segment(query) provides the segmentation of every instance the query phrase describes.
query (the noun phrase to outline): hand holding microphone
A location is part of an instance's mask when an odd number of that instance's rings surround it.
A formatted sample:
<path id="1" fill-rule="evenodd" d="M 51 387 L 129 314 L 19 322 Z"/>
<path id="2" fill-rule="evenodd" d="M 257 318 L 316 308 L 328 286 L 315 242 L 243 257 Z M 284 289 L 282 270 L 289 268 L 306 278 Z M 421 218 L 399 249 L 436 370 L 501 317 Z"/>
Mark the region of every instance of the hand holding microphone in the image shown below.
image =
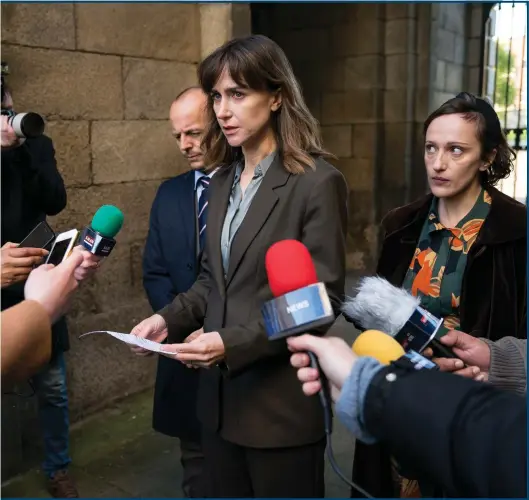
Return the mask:
<path id="1" fill-rule="evenodd" d="M 292 337 L 287 339 L 288 348 L 295 353 L 291 357 L 291 365 L 298 370 L 298 378 L 303 384 L 303 392 L 308 396 L 312 396 L 318 393 L 322 388 L 320 371 L 316 368 L 311 367 L 311 360 L 306 352 L 312 352 L 318 358 L 320 368 L 327 378 L 330 385 L 332 399 L 336 402 L 340 395 L 341 389 L 354 364 L 358 357 L 343 339 L 335 337 L 318 337 L 308 334 Z"/>
<path id="2" fill-rule="evenodd" d="M 316 270 L 309 252 L 304 244 L 296 240 L 282 240 L 270 246 L 265 257 L 265 265 L 270 289 L 276 298 L 268 301 L 263 305 L 262 310 L 266 333 L 270 341 L 281 339 L 323 327 L 330 326 L 335 320 L 334 312 L 324 283 L 318 281 Z M 326 434 L 330 436 L 332 432 L 332 413 L 327 385 L 324 381 L 318 393 L 324 412 Z M 319 370 L 317 357 L 310 351 L 306 351 L 313 369 Z"/>
<path id="3" fill-rule="evenodd" d="M 76 280 L 81 281 L 93 275 L 100 266 L 104 258 L 110 254 L 116 243 L 114 238 L 121 229 L 123 224 L 124 218 L 123 214 L 117 207 L 110 205 L 103 205 L 97 211 L 94 216 L 90 225 L 84 229 L 81 235 L 81 244 L 74 248 L 81 250 L 83 257 L 83 261 L 75 273 Z"/>
<path id="4" fill-rule="evenodd" d="M 408 291 L 394 286 L 384 279 L 379 277 L 366 277 L 361 280 L 354 298 L 346 300 L 343 306 L 344 314 L 351 318 L 364 328 L 378 330 L 386 333 L 392 337 L 403 347 L 405 351 L 412 350 L 418 353 L 430 354 L 444 367 L 445 371 L 452 371 L 459 370 L 461 375 L 481 380 L 479 368 L 473 367 L 465 367 L 464 360 L 458 359 L 457 353 L 452 350 L 448 341 L 441 341 L 448 332 L 443 324 L 443 320 L 434 316 L 420 306 L 420 299 L 412 295 Z"/>
<path id="5" fill-rule="evenodd" d="M 369 330 L 359 335 L 353 344 L 352 348 L 342 339 L 335 337 L 318 337 L 307 335 L 286 339 L 290 350 L 297 352 L 291 356 L 291 363 L 293 367 L 298 368 L 298 379 L 303 382 L 303 390 L 306 395 L 314 395 L 322 385 L 318 372 L 309 367 L 309 358 L 304 354 L 295 351 L 311 350 L 318 358 L 320 367 L 330 383 L 333 400 L 336 401 L 339 397 L 341 389 L 350 372 L 359 356 L 369 356 L 374 358 L 385 365 L 402 357 L 405 353 L 401 346 L 391 337 L 379 331 Z"/>
<path id="6" fill-rule="evenodd" d="M 283 240 L 274 244 L 268 249 L 265 259 L 265 266 L 271 291 L 276 298 L 268 301 L 262 307 L 265 330 L 270 342 L 286 338 L 288 345 L 292 350 L 298 341 L 307 351 L 299 358 L 297 362 L 310 364 L 311 368 L 303 372 L 312 378 L 304 389 L 312 394 L 318 394 L 323 409 L 324 425 L 327 443 L 326 451 L 329 462 L 336 474 L 347 484 L 366 497 L 371 498 L 369 494 L 349 480 L 340 470 L 333 455 L 331 435 L 332 431 L 332 414 L 330 389 L 336 394 L 344 373 L 354 360 L 350 350 L 336 367 L 337 371 L 332 371 L 333 363 L 326 357 L 324 362 L 335 380 L 330 385 L 326 379 L 324 370 L 319 366 L 317 355 L 312 349 L 320 349 L 328 339 L 303 334 L 300 340 L 291 337 L 309 331 L 318 331 L 322 332 L 334 322 L 335 315 L 324 283 L 318 281 L 316 270 L 308 249 L 298 240 Z M 340 339 L 329 341 L 339 344 Z"/>
<path id="7" fill-rule="evenodd" d="M 360 280 L 355 298 L 346 300 L 343 306 L 343 313 L 364 328 L 381 331 L 393 337 L 406 351 L 411 349 L 421 354 L 428 345 L 433 350 L 436 356 L 450 358 L 458 358 L 451 349 L 440 342 L 438 337 L 447 332 L 442 320 L 434 316 L 420 306 L 420 299 L 412 295 L 408 291 L 394 286 L 384 279 L 379 277 L 366 277 Z"/>
<path id="8" fill-rule="evenodd" d="M 424 355 L 431 358 L 439 367 L 442 372 L 451 372 L 457 375 L 474 379 L 478 381 L 486 381 L 488 377 L 488 371 L 490 367 L 490 360 L 491 356 L 489 346 L 480 339 L 459 331 L 451 330 L 439 340 L 444 344 L 452 349 L 459 359 L 454 359 L 435 357 L 433 350 L 428 348 L 424 351 Z"/>
<path id="9" fill-rule="evenodd" d="M 121 229 L 123 224 L 124 218 L 123 214 L 117 207 L 110 205 L 102 205 L 95 214 L 90 225 L 84 229 L 81 235 L 81 243 L 84 248 L 94 255 L 102 257 L 106 257 L 110 254 L 116 243 L 114 238 Z"/>
<path id="10" fill-rule="evenodd" d="M 318 357 L 319 365 L 319 370 L 308 367 L 311 365 L 309 356 L 301 353 L 296 353 L 291 356 L 291 365 L 298 370 L 297 375 L 302 384 L 304 393 L 309 396 L 316 394 L 329 382 L 333 399 L 336 403 L 341 395 L 341 390 L 358 360 L 358 355 L 371 356 L 386 365 L 406 355 L 400 345 L 391 337 L 378 331 L 366 331 L 359 336 L 353 345 L 352 349 L 341 339 L 334 337 L 321 338 L 309 335 L 287 338 L 287 344 L 292 351 L 308 350 Z M 332 448 L 328 439 L 328 457 L 332 467 L 341 479 L 367 498 L 372 498 L 370 494 L 344 476 L 335 462 L 332 452 Z M 432 365 L 428 368 L 436 366 L 415 353 L 410 355 L 418 365 Z"/>
<path id="11" fill-rule="evenodd" d="M 102 257 L 95 256 L 85 249 L 82 245 L 77 245 L 73 250 L 80 253 L 83 258 L 79 266 L 75 270 L 74 275 L 77 281 L 83 281 L 88 278 L 92 276 L 100 266 L 102 261 Z"/>

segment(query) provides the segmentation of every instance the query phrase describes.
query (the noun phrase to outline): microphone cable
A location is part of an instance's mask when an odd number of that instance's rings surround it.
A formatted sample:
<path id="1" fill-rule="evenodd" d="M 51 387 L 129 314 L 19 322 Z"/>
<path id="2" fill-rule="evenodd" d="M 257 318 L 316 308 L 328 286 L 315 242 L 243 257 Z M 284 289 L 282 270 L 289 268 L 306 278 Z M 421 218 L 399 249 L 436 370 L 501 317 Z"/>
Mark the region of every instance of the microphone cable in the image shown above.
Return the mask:
<path id="1" fill-rule="evenodd" d="M 324 411 L 324 424 L 326 436 L 326 451 L 327 457 L 332 468 L 338 477 L 349 486 L 354 489 L 359 493 L 367 498 L 373 498 L 373 496 L 368 493 L 362 488 L 352 481 L 347 478 L 340 469 L 335 459 L 332 447 L 332 409 L 330 401 L 331 401 L 327 380 L 319 366 L 318 360 L 312 352 L 307 352 L 310 359 L 311 367 L 317 369 L 320 375 L 321 389 L 318 394 Z"/>

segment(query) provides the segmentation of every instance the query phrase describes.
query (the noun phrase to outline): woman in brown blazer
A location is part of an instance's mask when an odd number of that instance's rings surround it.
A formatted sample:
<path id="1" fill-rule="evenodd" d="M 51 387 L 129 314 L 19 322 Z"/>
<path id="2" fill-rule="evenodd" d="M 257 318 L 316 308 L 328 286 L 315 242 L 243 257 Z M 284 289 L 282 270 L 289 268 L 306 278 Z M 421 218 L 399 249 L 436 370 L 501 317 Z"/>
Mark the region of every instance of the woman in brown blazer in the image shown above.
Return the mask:
<path id="1" fill-rule="evenodd" d="M 348 190 L 343 176 L 323 158 L 329 155 L 322 149 L 318 125 L 303 100 L 301 90 L 286 56 L 276 43 L 263 36 L 252 36 L 230 41 L 207 57 L 198 68 L 200 85 L 208 96 L 209 129 L 205 133 L 204 146 L 206 164 L 221 166 L 211 180 L 205 247 L 199 279 L 188 292 L 177 296 L 171 304 L 135 327 L 131 333 L 160 342 L 167 339 L 167 349 L 177 361 L 202 367 L 198 398 L 198 413 L 203 426 L 206 495 L 212 497 L 324 497 L 324 436 L 323 415 L 318 398 L 305 398 L 289 361 L 289 351 L 284 341 L 268 341 L 261 316 L 261 305 L 273 297 L 268 284 L 264 261 L 267 250 L 273 243 L 285 239 L 295 239 L 304 243 L 312 255 L 319 279 L 326 284 L 334 310 L 338 313 L 344 290 Z"/>
<path id="2" fill-rule="evenodd" d="M 391 211 L 382 222 L 385 235 L 376 272 L 396 286 L 402 286 L 421 298 L 422 305 L 433 314 L 444 319 L 449 328 L 494 341 L 506 336 L 526 337 L 526 207 L 492 187 L 511 173 L 515 156 L 504 137 L 497 114 L 486 101 L 464 92 L 445 103 L 428 117 L 424 125 L 425 142 L 424 157 L 431 194 L 411 204 Z M 427 485 L 403 478 L 397 466 L 392 466 L 389 451 L 380 446 L 357 443 L 352 477 L 370 493 L 377 497 L 395 497 L 440 496 L 442 492 L 434 491 Z M 469 367 L 458 372 L 463 375 L 482 378 Z"/>

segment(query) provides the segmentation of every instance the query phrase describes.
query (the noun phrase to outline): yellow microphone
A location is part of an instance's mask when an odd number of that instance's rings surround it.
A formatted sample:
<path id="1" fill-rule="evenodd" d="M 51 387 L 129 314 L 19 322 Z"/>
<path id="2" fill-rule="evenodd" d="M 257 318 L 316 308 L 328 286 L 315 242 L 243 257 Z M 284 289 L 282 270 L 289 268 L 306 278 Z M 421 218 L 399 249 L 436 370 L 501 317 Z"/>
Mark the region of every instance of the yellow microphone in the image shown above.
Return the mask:
<path id="1" fill-rule="evenodd" d="M 401 345 L 392 337 L 378 330 L 366 330 L 358 336 L 352 346 L 353 352 L 359 356 L 369 356 L 375 358 L 382 364 L 387 365 L 405 355 L 405 352 Z"/>

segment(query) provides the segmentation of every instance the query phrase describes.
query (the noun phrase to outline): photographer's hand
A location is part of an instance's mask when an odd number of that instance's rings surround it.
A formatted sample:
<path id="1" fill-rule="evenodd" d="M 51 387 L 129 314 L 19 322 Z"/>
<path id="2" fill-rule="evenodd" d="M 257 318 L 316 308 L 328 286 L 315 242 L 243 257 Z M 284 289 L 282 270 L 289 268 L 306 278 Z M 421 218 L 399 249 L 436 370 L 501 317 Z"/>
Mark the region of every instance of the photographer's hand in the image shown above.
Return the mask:
<path id="1" fill-rule="evenodd" d="M 0 129 L 1 135 L 1 149 L 10 149 L 17 146 L 21 145 L 21 139 L 17 137 L 13 127 L 9 124 L 8 120 L 8 116 L 1 115 Z"/>

